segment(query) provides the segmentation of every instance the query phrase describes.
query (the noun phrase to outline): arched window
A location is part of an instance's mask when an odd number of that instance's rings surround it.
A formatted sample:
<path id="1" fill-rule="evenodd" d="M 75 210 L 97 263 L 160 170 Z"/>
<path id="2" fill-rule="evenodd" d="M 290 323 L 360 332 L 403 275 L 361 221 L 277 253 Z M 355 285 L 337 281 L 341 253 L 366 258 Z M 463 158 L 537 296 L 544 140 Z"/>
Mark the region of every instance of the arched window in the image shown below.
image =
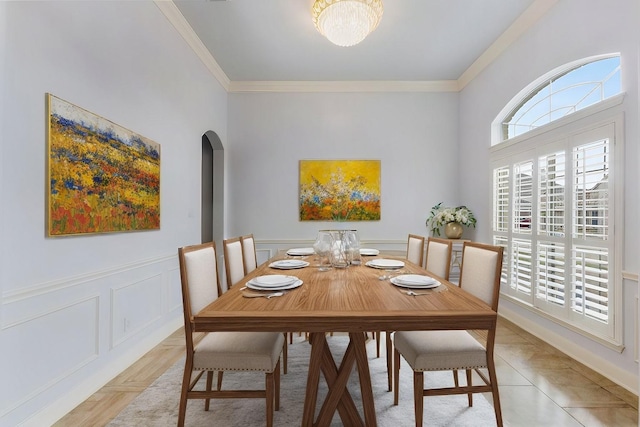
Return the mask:
<path id="1" fill-rule="evenodd" d="M 493 124 L 493 145 L 491 149 L 492 199 L 492 231 L 493 243 L 504 247 L 504 255 L 501 292 L 505 298 L 562 323 L 618 350 L 622 348 L 622 321 L 620 306 L 622 291 L 620 276 L 622 247 L 621 228 L 614 225 L 622 219 L 623 114 L 619 55 L 607 55 L 578 61 L 553 70 L 529 85 L 507 104 Z"/>
<path id="2" fill-rule="evenodd" d="M 615 55 L 594 60 L 590 58 L 588 62 L 570 64 L 568 69 L 560 70 L 555 70 L 551 76 L 546 76 L 535 82 L 532 90 L 528 90 L 517 105 L 501 120 L 502 136 L 501 141 L 510 139 L 606 99 L 621 92 L 620 69 L 620 55 Z"/>

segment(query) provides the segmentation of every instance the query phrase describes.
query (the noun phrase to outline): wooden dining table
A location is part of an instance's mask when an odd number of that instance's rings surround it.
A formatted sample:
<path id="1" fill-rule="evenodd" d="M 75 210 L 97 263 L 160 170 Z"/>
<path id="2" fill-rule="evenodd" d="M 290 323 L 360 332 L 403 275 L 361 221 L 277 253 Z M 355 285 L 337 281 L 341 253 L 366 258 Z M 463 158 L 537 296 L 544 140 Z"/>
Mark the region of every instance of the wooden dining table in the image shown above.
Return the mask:
<path id="1" fill-rule="evenodd" d="M 431 275 L 428 271 L 405 260 L 403 269 L 389 271 L 366 266 L 365 262 L 376 258 L 401 259 L 389 256 L 363 257 L 362 265 L 322 270 L 314 256 L 296 257 L 310 262 L 309 266 L 297 269 L 281 270 L 269 267 L 270 262 L 287 257 L 283 252 L 264 263 L 195 316 L 193 320 L 196 331 L 206 332 L 221 331 L 245 331 L 310 332 L 309 339 L 312 346 L 308 369 L 306 392 L 301 426 L 328 426 L 337 410 L 345 426 L 376 426 L 375 406 L 366 351 L 366 333 L 372 331 L 427 330 L 484 330 L 494 327 L 498 316 L 487 304 L 451 283 L 439 278 L 442 285 L 433 290 L 419 290 L 428 295 L 410 296 L 405 289 L 392 284 L 388 278 L 380 277 L 403 273 Z M 282 274 L 296 276 L 303 281 L 303 285 L 275 298 L 244 298 L 243 293 L 247 281 L 259 275 Z M 326 332 L 347 332 L 351 340 L 339 365 L 334 359 L 326 338 Z M 364 421 L 346 385 L 354 364 L 358 371 Z M 314 421 L 321 372 L 329 389 L 318 415 Z"/>

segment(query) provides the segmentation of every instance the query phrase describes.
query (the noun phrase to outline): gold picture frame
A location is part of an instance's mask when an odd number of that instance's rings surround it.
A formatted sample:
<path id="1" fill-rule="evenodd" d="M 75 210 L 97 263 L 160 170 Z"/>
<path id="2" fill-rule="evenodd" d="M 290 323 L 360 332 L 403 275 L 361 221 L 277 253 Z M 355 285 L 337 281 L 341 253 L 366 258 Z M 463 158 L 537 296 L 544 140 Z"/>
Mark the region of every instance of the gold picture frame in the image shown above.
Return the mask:
<path id="1" fill-rule="evenodd" d="M 50 94 L 46 94 L 47 138 L 47 236 L 55 236 L 147 230 L 160 229 L 160 145 L 108 120 Z"/>

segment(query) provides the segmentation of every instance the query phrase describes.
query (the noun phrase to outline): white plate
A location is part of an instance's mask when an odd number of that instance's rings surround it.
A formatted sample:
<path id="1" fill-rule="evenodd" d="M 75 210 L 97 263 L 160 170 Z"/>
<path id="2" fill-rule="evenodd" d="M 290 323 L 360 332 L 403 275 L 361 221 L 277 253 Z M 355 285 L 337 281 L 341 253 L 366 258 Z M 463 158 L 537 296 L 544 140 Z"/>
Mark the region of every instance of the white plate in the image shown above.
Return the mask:
<path id="1" fill-rule="evenodd" d="M 303 268 L 309 266 L 309 262 L 304 261 L 300 260 L 279 260 L 269 264 L 269 267 L 277 269 L 292 269 Z"/>
<path id="2" fill-rule="evenodd" d="M 403 284 L 408 285 L 428 286 L 436 282 L 434 278 L 427 276 L 423 275 L 411 274 L 407 274 L 401 275 L 395 277 L 396 281 Z"/>
<path id="3" fill-rule="evenodd" d="M 273 275 L 266 275 L 253 278 L 249 281 L 256 285 L 264 287 L 270 287 L 288 285 L 293 283 L 299 279 L 295 276 L 279 275 L 275 274 Z"/>
<path id="4" fill-rule="evenodd" d="M 420 289 L 431 289 L 440 286 L 440 282 L 436 281 L 434 283 L 426 285 L 406 284 L 399 282 L 398 282 L 396 277 L 392 277 L 390 280 L 391 283 L 397 286 L 405 288 Z"/>
<path id="5" fill-rule="evenodd" d="M 364 256 L 375 256 L 379 255 L 379 250 L 375 249 L 365 248 L 361 248 L 360 250 L 360 254 Z"/>
<path id="6" fill-rule="evenodd" d="M 287 254 L 293 256 L 302 256 L 313 255 L 315 252 L 313 248 L 311 247 L 307 247 L 303 248 L 292 248 L 287 251 Z"/>
<path id="7" fill-rule="evenodd" d="M 251 289 L 258 290 L 265 290 L 272 291 L 287 290 L 296 288 L 302 285 L 304 281 L 300 280 L 298 280 L 290 284 L 276 287 L 263 287 L 252 283 L 251 281 L 247 282 L 247 287 Z"/>
<path id="8" fill-rule="evenodd" d="M 366 265 L 370 267 L 382 269 L 390 269 L 401 268 L 405 266 L 404 262 L 398 260 L 384 259 L 375 259 L 367 262 L 366 261 Z"/>

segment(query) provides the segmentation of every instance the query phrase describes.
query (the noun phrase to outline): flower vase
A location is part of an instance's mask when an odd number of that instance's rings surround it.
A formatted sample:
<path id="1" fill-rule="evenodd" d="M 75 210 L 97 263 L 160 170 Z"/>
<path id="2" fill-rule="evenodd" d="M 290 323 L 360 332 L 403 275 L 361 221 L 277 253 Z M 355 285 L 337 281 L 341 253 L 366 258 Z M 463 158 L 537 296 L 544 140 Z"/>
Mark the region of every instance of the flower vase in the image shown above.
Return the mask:
<path id="1" fill-rule="evenodd" d="M 458 239 L 462 236 L 463 232 L 463 228 L 461 224 L 456 222 L 450 222 L 445 225 L 444 230 L 445 236 L 450 239 Z"/>

